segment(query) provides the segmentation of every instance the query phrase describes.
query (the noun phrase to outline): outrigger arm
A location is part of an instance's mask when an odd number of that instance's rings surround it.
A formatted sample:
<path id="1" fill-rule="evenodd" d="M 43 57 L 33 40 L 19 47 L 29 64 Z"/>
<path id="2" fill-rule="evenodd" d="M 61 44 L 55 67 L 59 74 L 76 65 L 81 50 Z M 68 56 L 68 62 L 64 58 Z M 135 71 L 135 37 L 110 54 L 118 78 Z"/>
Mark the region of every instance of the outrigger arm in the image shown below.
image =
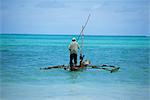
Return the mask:
<path id="1" fill-rule="evenodd" d="M 102 70 L 109 71 L 111 73 L 113 73 L 119 71 L 120 67 L 118 67 L 110 65 L 102 65 L 98 66 L 92 65 L 84 65 L 84 67 L 76 67 L 76 70 L 72 70 L 75 71 L 80 71 L 78 70 L 85 68 L 83 69 L 88 69 L 89 68 Z M 63 65 L 59 65 L 57 66 L 51 66 L 43 68 L 40 68 L 40 70 L 45 70 L 59 68 L 63 68 L 65 70 L 69 70 L 68 67 L 68 66 Z"/>

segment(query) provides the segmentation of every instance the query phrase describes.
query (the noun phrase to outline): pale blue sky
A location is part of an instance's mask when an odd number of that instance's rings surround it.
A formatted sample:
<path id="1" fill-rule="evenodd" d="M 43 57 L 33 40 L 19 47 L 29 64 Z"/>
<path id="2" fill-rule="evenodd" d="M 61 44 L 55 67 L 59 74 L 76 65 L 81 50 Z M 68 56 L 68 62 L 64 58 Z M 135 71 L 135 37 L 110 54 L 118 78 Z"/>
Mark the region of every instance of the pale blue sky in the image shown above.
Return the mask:
<path id="1" fill-rule="evenodd" d="M 0 16 L 2 20 L 1 21 L 1 33 L 10 33 L 43 34 L 69 34 L 67 35 L 75 34 L 79 34 L 82 25 L 84 24 L 89 13 L 91 13 L 91 17 L 87 26 L 85 30 L 85 34 L 92 35 L 96 34 L 97 35 L 147 35 L 150 33 L 149 28 L 150 28 L 149 23 L 150 23 L 149 12 L 150 14 L 149 7 L 150 5 L 149 0 L 2 0 L 1 7 L 1 12 Z"/>

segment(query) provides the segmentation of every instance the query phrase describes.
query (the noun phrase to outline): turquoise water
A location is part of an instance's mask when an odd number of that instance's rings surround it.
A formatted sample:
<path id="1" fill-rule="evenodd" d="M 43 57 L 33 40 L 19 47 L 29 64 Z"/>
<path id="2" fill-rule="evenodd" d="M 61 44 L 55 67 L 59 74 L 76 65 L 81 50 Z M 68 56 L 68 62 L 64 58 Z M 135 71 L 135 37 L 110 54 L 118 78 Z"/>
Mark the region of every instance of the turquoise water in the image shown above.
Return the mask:
<path id="1" fill-rule="evenodd" d="M 54 65 L 63 65 L 61 64 L 69 65 L 69 52 L 67 47 L 71 41 L 72 36 L 68 35 L 32 35 L 16 34 L 0 34 L 1 41 L 0 42 L 1 64 L 0 68 L 1 68 L 0 74 L 1 84 L 1 99 L 4 100 L 134 100 L 132 99 L 141 100 L 150 100 L 150 86 L 149 77 L 150 65 L 149 58 L 150 54 L 149 49 L 150 51 L 149 43 L 150 45 L 150 37 L 142 36 L 84 36 L 84 46 L 83 51 L 85 55 L 85 59 L 90 59 L 91 63 L 95 65 L 108 64 L 117 66 L 121 68 L 119 72 L 114 73 L 110 73 L 106 71 L 102 70 L 89 69 L 81 71 L 76 72 L 72 72 L 66 71 L 62 69 L 53 69 L 45 71 L 39 69 L 42 67 L 46 67 Z"/>

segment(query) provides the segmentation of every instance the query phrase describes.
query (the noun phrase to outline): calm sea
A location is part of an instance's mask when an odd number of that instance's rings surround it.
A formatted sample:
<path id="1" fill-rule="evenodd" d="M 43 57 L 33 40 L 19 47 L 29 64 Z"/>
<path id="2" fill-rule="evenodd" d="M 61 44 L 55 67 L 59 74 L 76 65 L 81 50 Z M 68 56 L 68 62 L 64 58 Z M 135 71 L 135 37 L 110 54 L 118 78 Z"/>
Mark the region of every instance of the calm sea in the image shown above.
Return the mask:
<path id="1" fill-rule="evenodd" d="M 149 59 L 150 55 L 150 37 L 142 36 L 84 36 L 84 45 L 83 52 L 85 56 L 85 59 L 89 59 L 93 65 L 98 65 L 107 64 L 117 66 L 121 68 L 118 72 L 114 73 L 110 73 L 106 71 L 102 70 L 89 69 L 81 71 L 76 72 L 72 72 L 61 69 L 52 69 L 45 71 L 39 69 L 45 67 L 56 65 L 69 65 L 69 55 L 68 46 L 71 41 L 72 37 L 76 37 L 78 36 L 64 35 L 35 35 L 13 34 L 0 34 L 0 62 L 1 60 L 0 69 L 0 91 L 0 99 L 5 100 L 135 100 L 150 100 L 150 73 L 150 63 Z M 81 44 L 81 41 L 78 42 Z"/>

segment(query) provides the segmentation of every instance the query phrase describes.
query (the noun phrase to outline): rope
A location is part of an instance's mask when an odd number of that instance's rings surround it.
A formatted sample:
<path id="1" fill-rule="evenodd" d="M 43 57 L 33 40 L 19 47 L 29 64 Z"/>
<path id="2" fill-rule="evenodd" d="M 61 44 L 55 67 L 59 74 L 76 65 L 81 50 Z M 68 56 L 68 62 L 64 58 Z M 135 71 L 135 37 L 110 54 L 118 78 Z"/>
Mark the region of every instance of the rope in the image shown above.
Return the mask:
<path id="1" fill-rule="evenodd" d="M 77 39 L 77 43 L 84 30 L 88 22 L 91 15 L 90 13 L 89 15 L 86 22 L 84 26 L 83 25 L 79 35 Z"/>

